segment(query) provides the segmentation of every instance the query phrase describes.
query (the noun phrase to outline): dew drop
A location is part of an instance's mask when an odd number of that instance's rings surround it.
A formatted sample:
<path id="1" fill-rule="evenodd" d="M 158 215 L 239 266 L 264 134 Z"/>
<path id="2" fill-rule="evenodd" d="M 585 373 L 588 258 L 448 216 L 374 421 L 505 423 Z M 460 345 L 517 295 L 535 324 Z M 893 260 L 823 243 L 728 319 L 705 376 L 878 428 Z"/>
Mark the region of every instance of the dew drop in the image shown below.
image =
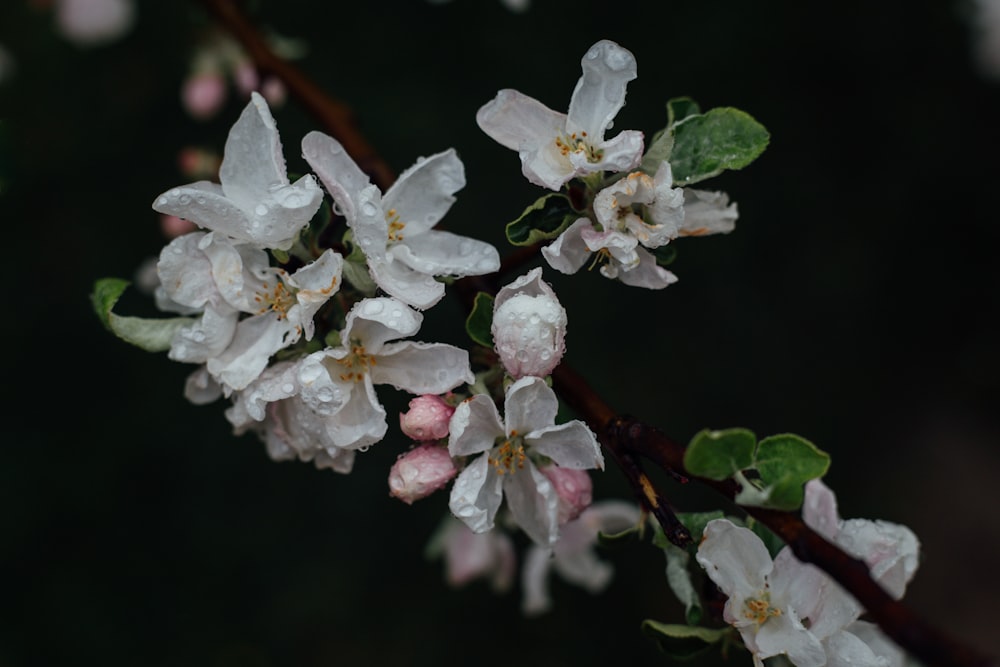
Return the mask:
<path id="1" fill-rule="evenodd" d="M 378 213 L 378 209 L 373 203 L 365 201 L 361 206 L 361 211 L 364 215 L 369 216 L 373 216 Z"/>
<path id="2" fill-rule="evenodd" d="M 286 383 L 284 384 L 283 384 L 281 389 L 285 393 L 292 393 L 294 390 L 294 385 L 291 383 Z"/>
<path id="3" fill-rule="evenodd" d="M 358 448 L 358 451 L 363 453 L 368 451 L 370 449 L 370 445 L 366 445 Z"/>
<path id="4" fill-rule="evenodd" d="M 160 197 L 157 201 L 157 205 L 160 206 L 166 206 L 169 202 L 168 198 L 164 197 Z"/>
<path id="5" fill-rule="evenodd" d="M 184 194 L 178 198 L 178 202 L 182 205 L 186 205 L 190 203 L 191 199 L 190 195 Z"/>
<path id="6" fill-rule="evenodd" d="M 260 216 L 264 216 L 268 213 L 268 209 L 265 204 L 261 203 L 256 206 L 255 211 L 256 215 Z"/>
<path id="7" fill-rule="evenodd" d="M 363 309 L 363 313 L 367 315 L 375 315 L 383 311 L 384 307 L 383 303 L 381 301 L 373 300 L 369 300 L 364 303 Z"/>

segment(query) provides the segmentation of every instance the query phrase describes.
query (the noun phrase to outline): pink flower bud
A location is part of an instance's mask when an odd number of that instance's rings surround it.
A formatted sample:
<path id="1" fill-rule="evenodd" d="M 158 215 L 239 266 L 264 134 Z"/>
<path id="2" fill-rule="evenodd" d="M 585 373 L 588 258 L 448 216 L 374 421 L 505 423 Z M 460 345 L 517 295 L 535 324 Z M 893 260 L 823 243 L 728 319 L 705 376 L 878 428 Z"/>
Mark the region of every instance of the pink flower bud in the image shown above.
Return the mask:
<path id="1" fill-rule="evenodd" d="M 564 524 L 577 518 L 592 503 L 592 481 L 587 471 L 566 468 L 553 465 L 539 469 L 553 485 L 559 498 L 558 515 L 559 524 Z"/>
<path id="2" fill-rule="evenodd" d="M 186 111 L 196 119 L 203 120 L 211 117 L 219 111 L 225 101 L 226 95 L 226 82 L 220 73 L 213 71 L 209 71 L 194 74 L 184 81 L 181 93 L 182 103 Z"/>
<path id="3" fill-rule="evenodd" d="M 442 488 L 456 475 L 457 471 L 447 449 L 432 443 L 424 443 L 399 457 L 391 469 L 388 480 L 391 495 L 409 504 L 421 499 Z"/>
<path id="4" fill-rule="evenodd" d="M 260 91 L 271 108 L 276 108 L 283 105 L 287 97 L 287 91 L 283 82 L 278 77 L 267 77 L 262 82 Z"/>
<path id="5" fill-rule="evenodd" d="M 567 315 L 550 286 L 541 279 L 541 268 L 536 268 L 500 290 L 494 303 L 492 330 L 496 350 L 507 373 L 516 379 L 526 376 L 546 377 L 560 361 L 565 350 L 565 339 Z"/>
<path id="6" fill-rule="evenodd" d="M 238 91 L 245 97 L 249 97 L 252 92 L 257 90 L 259 85 L 259 78 L 257 70 L 252 61 L 248 60 L 242 60 L 234 66 L 232 72 L 233 80 Z"/>
<path id="7" fill-rule="evenodd" d="M 428 394 L 416 397 L 409 402 L 409 411 L 400 415 L 400 425 L 403 432 L 412 439 L 423 442 L 436 440 L 449 436 L 449 423 L 455 408 L 449 405 L 439 396 Z"/>

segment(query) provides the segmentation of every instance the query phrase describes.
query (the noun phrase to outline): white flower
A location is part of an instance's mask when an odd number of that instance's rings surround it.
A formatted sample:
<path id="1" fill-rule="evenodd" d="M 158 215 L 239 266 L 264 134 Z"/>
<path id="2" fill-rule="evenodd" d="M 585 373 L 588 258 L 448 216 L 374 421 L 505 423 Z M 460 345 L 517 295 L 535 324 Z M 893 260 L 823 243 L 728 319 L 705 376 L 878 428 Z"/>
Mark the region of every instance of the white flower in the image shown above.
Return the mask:
<path id="1" fill-rule="evenodd" d="M 388 342 L 417 333 L 423 316 L 395 299 L 381 297 L 365 299 L 357 303 L 348 314 L 345 327 L 341 333 L 341 345 L 314 353 L 303 360 L 298 373 L 301 390 L 299 396 L 303 403 L 318 415 L 326 418 L 318 443 L 328 450 L 332 447 L 351 450 L 363 448 L 381 440 L 387 430 L 386 412 L 375 394 L 374 384 L 387 384 L 414 394 L 442 394 L 461 384 L 474 382 L 467 351 L 447 344 L 406 341 Z"/>
<path id="2" fill-rule="evenodd" d="M 299 374 L 305 357 L 293 362 L 285 361 L 272 364 L 246 389 L 233 395 L 234 403 L 226 412 L 226 417 L 234 427 L 235 434 L 239 435 L 248 431 L 255 432 L 265 444 L 270 457 L 277 461 L 297 459 L 313 463 L 320 469 L 329 468 L 341 473 L 349 473 L 354 465 L 355 451 L 328 445 L 327 430 L 331 415 L 317 412 L 301 400 Z"/>
<path id="3" fill-rule="evenodd" d="M 253 92 L 252 98 L 229 133 L 220 170 L 220 184 L 200 181 L 172 189 L 155 198 L 153 210 L 189 220 L 205 228 L 260 247 L 286 250 L 291 247 L 321 204 L 323 193 L 311 175 L 304 176 L 292 185 L 287 177 L 280 140 L 274 120 L 263 97 Z"/>
<path id="4" fill-rule="evenodd" d="M 611 125 L 612 120 L 624 104 L 627 83 L 637 77 L 636 62 L 632 53 L 612 41 L 602 40 L 591 46 L 581 61 L 583 73 L 575 88 L 566 114 L 553 111 L 537 100 L 512 89 L 501 90 L 494 99 L 479 110 L 476 119 L 481 129 L 503 146 L 518 151 L 524 174 L 530 182 L 557 191 L 572 178 L 600 171 L 627 171 L 637 166 L 641 160 L 643 149 L 643 134 L 638 131 L 623 131 L 610 140 L 604 140 L 604 133 Z"/>
<path id="5" fill-rule="evenodd" d="M 549 246 L 542 248 L 542 254 L 552 267 L 566 274 L 575 273 L 591 260 L 592 253 L 596 253 L 602 275 L 630 285 L 653 289 L 661 289 L 678 280 L 674 274 L 658 265 L 650 250 L 658 248 L 681 236 L 697 236 L 732 231 L 737 217 L 736 204 L 730 205 L 725 193 L 673 188 L 670 162 L 663 161 L 653 177 L 641 171 L 635 171 L 605 187 L 594 198 L 593 209 L 597 224 L 587 218 L 580 218 L 569 227 Z"/>
<path id="6" fill-rule="evenodd" d="M 896 600 L 902 597 L 918 566 L 919 541 L 907 526 L 879 520 L 852 519 L 844 520 L 839 517 L 835 495 L 820 479 L 806 483 L 802 517 L 806 524 L 853 556 L 862 560 L 869 566 L 871 575 Z M 836 583 L 824 575 L 820 575 L 815 606 L 801 609 L 802 617 L 809 619 L 811 632 L 821 640 L 828 656 L 828 664 L 836 666 L 881 667 L 900 663 L 903 653 L 875 628 L 856 620 L 864 611 L 859 602 Z M 804 566 L 818 572 L 813 566 Z"/>
<path id="7" fill-rule="evenodd" d="M 551 244 L 542 248 L 542 253 L 548 263 L 555 269 L 568 274 L 576 273 L 590 258 L 595 251 L 600 253 L 602 275 L 610 279 L 617 279 L 627 285 L 652 289 L 662 289 L 677 281 L 677 277 L 671 272 L 658 265 L 652 253 L 636 244 L 634 239 L 625 234 L 617 233 L 602 235 L 594 229 L 593 224 L 588 218 L 580 218 L 570 226 Z"/>
<path id="8" fill-rule="evenodd" d="M 507 591 L 512 583 L 516 566 L 516 558 L 512 541 L 507 534 L 499 530 L 482 533 L 474 533 L 464 523 L 448 515 L 427 547 L 428 557 L 444 556 L 446 571 L 445 576 L 448 584 L 454 587 L 460 587 L 477 578 L 488 578 L 491 586 L 497 593 Z"/>
<path id="9" fill-rule="evenodd" d="M 453 484 L 449 505 L 451 512 L 478 534 L 493 529 L 496 514 L 504 495 L 514 521 L 537 543 L 550 546 L 558 536 L 558 496 L 550 481 L 537 468 L 532 457 L 543 456 L 562 466 L 577 469 L 603 468 L 603 458 L 595 436 L 583 422 L 577 420 L 560 425 L 553 425 L 559 405 L 555 394 L 540 377 L 523 377 L 506 390 L 505 417 L 502 422 L 493 400 L 482 394 L 475 395 L 458 406 L 452 418 L 449 451 L 454 457 L 481 454 L 468 463 Z"/>
<path id="10" fill-rule="evenodd" d="M 319 132 L 310 132 L 302 141 L 303 156 L 314 170 L 344 215 L 368 261 L 368 268 L 375 283 L 390 295 L 422 311 L 437 303 L 444 294 L 444 285 L 433 277 L 447 275 L 462 277 L 496 272 L 500 265 L 497 249 L 488 243 L 432 228 L 440 221 L 455 201 L 453 194 L 465 186 L 464 166 L 453 149 L 420 160 L 402 174 L 383 195 L 335 139 Z"/>
<path id="11" fill-rule="evenodd" d="M 179 361 L 207 364 L 208 373 L 228 391 L 243 389 L 264 370 L 271 355 L 304 337 L 311 340 L 314 330 L 313 316 L 339 287 L 343 258 L 329 249 L 321 257 L 290 275 L 281 268 L 270 267 L 265 251 L 246 245 L 234 245 L 226 237 L 211 233 L 194 232 L 173 240 L 162 252 L 157 267 L 161 285 L 157 292 L 158 302 L 163 309 L 183 312 L 203 310 L 202 317 L 191 326 L 180 329 L 172 343 L 169 357 Z"/>
<path id="12" fill-rule="evenodd" d="M 724 610 L 724 619 L 739 631 L 746 646 L 754 656 L 755 665 L 762 665 L 762 659 L 786 653 L 790 661 L 799 667 L 820 667 L 826 663 L 826 653 L 819 641 L 803 624 L 797 609 L 801 606 L 815 604 L 815 589 L 813 577 L 803 575 L 802 565 L 784 549 L 773 562 L 761 539 L 748 529 L 737 526 L 725 519 L 717 519 L 708 523 L 696 557 L 708 575 L 728 597 Z"/>
<path id="13" fill-rule="evenodd" d="M 813 479 L 806 484 L 803 514 L 805 523 L 852 555 L 865 561 L 870 568 L 872 577 L 896 599 L 902 598 L 907 585 L 914 575 L 918 566 L 920 544 L 916 536 L 907 526 L 881 520 L 852 519 L 844 520 L 839 517 L 835 495 L 820 479 Z"/>
<path id="14" fill-rule="evenodd" d="M 535 268 L 498 291 L 494 303 L 494 310 L 491 330 L 496 350 L 507 373 L 516 379 L 526 376 L 544 377 L 550 374 L 564 354 L 567 315 L 550 286 L 541 279 L 541 268 Z"/>
<path id="15" fill-rule="evenodd" d="M 640 519 L 640 510 L 633 504 L 621 501 L 612 500 L 596 503 L 583 511 L 578 518 L 563 525 L 557 542 L 549 548 L 533 544 L 527 552 L 522 572 L 523 599 L 522 608 L 525 614 L 537 615 L 550 609 L 552 605 L 548 590 L 548 575 L 552 569 L 567 581 L 580 586 L 592 593 L 597 593 L 605 589 L 613 575 L 612 567 L 598 558 L 595 550 L 599 533 L 617 533 L 636 525 Z"/>
<path id="16" fill-rule="evenodd" d="M 769 568 L 766 548 L 757 536 L 724 520 L 711 521 L 698 552 L 698 562 L 728 597 L 724 618 L 738 629 L 756 661 L 785 652 L 795 665 L 829 665 L 835 667 L 887 667 L 902 665 L 903 653 L 873 626 L 858 620 L 864 610 L 858 601 L 817 567 L 799 562 L 788 547 L 783 548 Z M 802 518 L 813 529 L 868 565 L 874 578 L 896 598 L 901 597 L 916 568 L 919 544 L 909 528 L 888 522 L 857 519 L 844 521 L 838 516 L 835 496 L 820 480 L 813 480 L 806 484 Z M 822 659 L 814 652 L 818 645 Z M 811 639 L 803 638 L 803 630 Z"/>

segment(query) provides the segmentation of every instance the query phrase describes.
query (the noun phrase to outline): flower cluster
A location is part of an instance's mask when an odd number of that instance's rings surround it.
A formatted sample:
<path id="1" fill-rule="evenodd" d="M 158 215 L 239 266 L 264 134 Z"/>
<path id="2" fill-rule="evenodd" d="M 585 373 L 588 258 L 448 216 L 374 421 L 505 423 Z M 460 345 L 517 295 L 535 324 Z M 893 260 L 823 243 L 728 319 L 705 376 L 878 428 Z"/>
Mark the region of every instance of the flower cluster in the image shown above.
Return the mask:
<path id="1" fill-rule="evenodd" d="M 155 300 L 160 309 L 182 317 L 163 321 L 170 359 L 199 365 L 186 382 L 185 395 L 199 405 L 227 397 L 226 416 L 237 434 L 256 433 L 274 460 L 301 460 L 345 474 L 352 471 L 357 454 L 386 438 L 390 421 L 375 389 L 382 384 L 416 395 L 399 419 L 400 430 L 416 444 L 398 458 L 389 475 L 390 494 L 409 504 L 451 485 L 449 508 L 475 535 L 490 532 L 505 498 L 511 523 L 547 549 L 558 543 L 560 528 L 578 518 L 591 503 L 589 469 L 604 467 L 596 437 L 581 420 L 555 424 L 559 401 L 545 379 L 564 354 L 567 317 L 554 292 L 536 268 L 498 291 L 492 329 L 496 341 L 494 369 L 479 374 L 494 378 L 488 387 L 473 373 L 468 351 L 450 344 L 414 342 L 426 311 L 444 296 L 447 279 L 494 273 L 500 268 L 499 254 L 492 245 L 436 228 L 465 184 L 464 167 L 453 148 L 419 160 L 383 192 L 332 137 L 312 131 L 302 140 L 302 157 L 313 171 L 292 182 L 288 179 L 279 133 L 265 99 L 256 92 L 229 133 L 216 182 L 202 180 L 169 189 L 154 200 L 153 210 L 194 227 L 172 238 L 156 262 Z M 342 223 L 341 243 L 320 241 Z M 333 215 L 321 208 L 328 194 Z M 496 409 L 502 399 L 506 418 Z"/>
<path id="2" fill-rule="evenodd" d="M 169 242 L 158 257 L 153 290 L 157 307 L 178 317 L 152 321 L 115 316 L 101 299 L 104 320 L 119 336 L 198 367 L 186 381 L 185 396 L 199 405 L 226 398 L 226 415 L 236 434 L 255 433 L 273 459 L 304 461 L 345 474 L 353 470 L 357 455 L 385 439 L 393 422 L 412 446 L 398 455 L 388 474 L 389 494 L 408 505 L 447 489 L 447 518 L 428 550 L 445 558 L 447 580 L 455 586 L 486 576 L 499 591 L 511 587 L 518 561 L 512 532 L 521 531 L 528 545 L 521 563 L 523 611 L 535 615 L 551 608 L 547 579 L 551 572 L 594 593 L 607 586 L 613 571 L 595 552 L 599 534 L 643 529 L 645 515 L 633 503 L 594 500 L 590 471 L 605 468 L 597 435 L 581 419 L 559 420 L 560 404 L 550 379 L 566 351 L 568 315 L 538 266 L 476 298 L 465 330 L 482 348 L 477 355 L 451 344 L 415 341 L 427 311 L 441 301 L 451 280 L 499 273 L 500 255 L 492 245 L 439 228 L 466 182 L 464 165 L 454 148 L 419 158 L 386 189 L 374 182 L 336 139 L 315 130 L 304 135 L 300 154 L 311 171 L 294 182 L 288 177 L 280 136 L 265 97 L 254 91 L 226 141 L 217 181 L 201 180 L 169 189 L 154 199 L 153 209 L 166 217 Z M 605 137 L 638 70 L 631 52 L 605 39 L 589 48 L 565 115 L 515 90 L 502 90 L 477 113 L 478 124 L 491 138 L 517 152 L 527 180 L 551 191 L 508 228 L 508 237 L 523 245 L 548 239 L 540 254 L 550 268 L 569 275 L 588 265 L 627 285 L 658 289 L 675 282 L 665 247 L 680 237 L 730 232 L 738 215 L 726 194 L 687 187 L 726 169 L 740 169 L 762 151 L 768 135 L 754 120 L 732 108 L 705 115 L 687 98 L 668 103 L 669 124 L 647 146 L 643 132 L 627 130 Z M 877 667 L 900 664 L 901 654 L 874 627 L 861 620 L 862 605 L 818 569 L 799 562 L 787 546 L 773 558 L 756 533 L 725 519 L 709 521 L 696 553 L 667 544 L 670 588 L 693 600 L 693 585 L 677 574 L 693 557 L 727 598 L 723 617 L 739 634 L 756 663 L 781 654 L 800 667 L 847 664 Z M 833 494 L 812 473 L 793 480 L 796 508 L 806 479 L 804 522 L 870 567 L 873 576 L 893 597 L 901 597 L 917 566 L 918 542 L 909 530 L 893 523 L 840 519 Z M 724 456 L 701 463 L 712 480 L 755 467 L 762 478 L 774 476 L 763 448 L 777 445 L 736 433 L 725 444 Z M 407 410 L 391 420 L 377 393 L 385 385 L 412 394 Z M 646 478 L 633 482 L 655 509 Z"/>
<path id="3" fill-rule="evenodd" d="M 851 665 L 863 667 L 885 667 L 902 664 L 903 654 L 871 624 L 858 619 L 864 611 L 860 603 L 815 566 L 799 562 L 787 545 L 772 560 L 762 540 L 752 531 L 723 518 L 708 523 L 696 558 L 727 597 L 723 618 L 736 628 L 759 666 L 765 658 L 783 654 L 797 667 L 821 667 L 825 665 Z M 887 522 L 856 519 L 844 521 L 837 514 L 835 496 L 819 479 L 807 483 L 803 517 L 809 526 L 867 564 L 874 579 L 896 599 L 902 596 L 917 567 L 919 544 L 912 532 L 904 526 Z"/>
<path id="4" fill-rule="evenodd" d="M 478 111 L 477 122 L 488 135 L 502 145 L 518 152 L 526 179 L 555 192 L 575 184 L 574 195 L 585 203 L 574 204 L 575 214 L 569 217 L 555 241 L 541 250 L 548 264 L 562 273 L 573 274 L 589 263 L 599 265 L 603 276 L 634 286 L 660 290 L 678 279 L 662 266 L 653 252 L 679 237 L 732 232 L 738 212 L 725 193 L 674 187 L 671 163 L 662 155 L 644 154 L 644 134 L 630 129 L 605 140 L 605 133 L 624 103 L 627 83 L 637 77 L 637 65 L 632 53 L 612 41 L 602 40 L 589 49 L 581 61 L 583 73 L 573 92 L 567 114 L 551 110 L 537 100 L 515 90 L 504 89 Z"/>

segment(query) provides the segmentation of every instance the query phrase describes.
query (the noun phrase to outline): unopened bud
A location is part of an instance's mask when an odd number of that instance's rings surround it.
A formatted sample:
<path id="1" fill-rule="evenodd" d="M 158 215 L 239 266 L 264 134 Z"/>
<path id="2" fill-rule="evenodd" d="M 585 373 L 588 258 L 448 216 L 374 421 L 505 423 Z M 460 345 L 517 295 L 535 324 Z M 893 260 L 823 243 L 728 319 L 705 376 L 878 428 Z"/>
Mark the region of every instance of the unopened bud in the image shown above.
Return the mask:
<path id="1" fill-rule="evenodd" d="M 415 440 L 420 442 L 437 440 L 449 436 L 449 423 L 455 408 L 447 403 L 439 396 L 427 394 L 416 397 L 409 402 L 409 411 L 400 415 L 400 425 L 403 433 Z"/>
<path id="2" fill-rule="evenodd" d="M 552 484 L 559 498 L 558 515 L 558 521 L 560 525 L 576 519 L 592 502 L 592 481 L 587 471 L 561 467 L 554 465 L 540 468 L 540 470 Z"/>
<path id="3" fill-rule="evenodd" d="M 446 448 L 433 443 L 424 443 L 399 457 L 390 470 L 388 481 L 391 495 L 409 504 L 421 499 L 442 488 L 456 475 L 457 471 L 451 457 Z"/>
<path id="4" fill-rule="evenodd" d="M 494 304 L 492 331 L 496 350 L 507 373 L 515 379 L 527 376 L 545 377 L 551 373 L 564 354 L 567 315 L 550 286 L 541 279 L 541 268 L 536 268 L 498 291 Z"/>
<path id="5" fill-rule="evenodd" d="M 183 84 L 181 94 L 183 106 L 188 113 L 196 119 L 203 120 L 211 117 L 219 111 L 226 99 L 226 83 L 221 73 L 213 71 L 208 71 L 195 74 L 187 78 Z"/>

